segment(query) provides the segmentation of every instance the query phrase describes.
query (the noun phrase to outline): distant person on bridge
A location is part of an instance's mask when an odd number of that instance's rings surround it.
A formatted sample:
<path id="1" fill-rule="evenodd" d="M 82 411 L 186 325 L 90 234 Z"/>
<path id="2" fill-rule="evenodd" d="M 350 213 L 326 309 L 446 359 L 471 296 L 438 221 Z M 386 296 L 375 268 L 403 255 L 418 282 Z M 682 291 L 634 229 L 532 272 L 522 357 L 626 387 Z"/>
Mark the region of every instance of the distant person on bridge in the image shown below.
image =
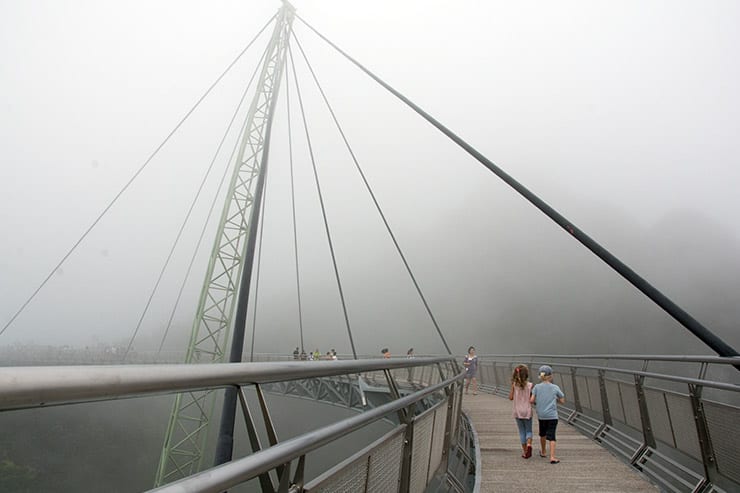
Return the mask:
<path id="1" fill-rule="evenodd" d="M 300 353 L 299 348 L 300 347 L 296 347 L 294 351 L 293 352 L 293 359 L 298 361 Z"/>
<path id="2" fill-rule="evenodd" d="M 382 354 L 385 359 L 387 359 L 391 358 L 391 354 L 388 348 L 383 348 L 381 351 Z"/>
<path id="3" fill-rule="evenodd" d="M 528 381 L 528 366 L 520 364 L 514 370 L 512 377 L 512 384 L 508 399 L 513 401 L 513 417 L 515 418 L 520 437 L 520 442 L 523 450 L 522 457 L 528 460 L 532 455 L 532 406 L 530 402 L 533 384 Z"/>
<path id="4" fill-rule="evenodd" d="M 563 404 L 565 401 L 564 394 L 560 388 L 552 383 L 553 378 L 551 366 L 544 365 L 539 368 L 539 378 L 542 381 L 533 387 L 530 402 L 535 405 L 539 423 L 540 449 L 540 457 L 547 457 L 546 452 L 546 441 L 549 442 L 549 456 L 551 464 L 557 464 L 561 461 L 555 456 L 556 446 L 556 429 L 558 424 L 557 403 Z"/>
<path id="5" fill-rule="evenodd" d="M 477 380 L 478 358 L 475 352 L 475 346 L 469 346 L 468 353 L 464 358 L 463 365 L 466 371 L 465 378 L 465 394 L 468 394 L 469 387 L 471 382 L 473 383 L 473 395 L 477 395 L 478 387 Z"/>

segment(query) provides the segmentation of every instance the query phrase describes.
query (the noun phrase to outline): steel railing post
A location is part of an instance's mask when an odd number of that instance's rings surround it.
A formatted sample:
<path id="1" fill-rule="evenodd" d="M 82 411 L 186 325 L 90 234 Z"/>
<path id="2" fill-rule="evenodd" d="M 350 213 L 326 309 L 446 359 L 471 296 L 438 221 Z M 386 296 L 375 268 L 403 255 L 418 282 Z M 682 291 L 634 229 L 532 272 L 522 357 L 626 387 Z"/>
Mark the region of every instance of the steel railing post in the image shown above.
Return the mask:
<path id="1" fill-rule="evenodd" d="M 570 370 L 571 379 L 572 383 L 574 404 L 575 412 L 578 413 L 582 413 L 582 408 L 578 390 L 577 377 L 576 379 L 577 367 L 571 367 Z"/>
<path id="2" fill-rule="evenodd" d="M 238 393 L 239 403 L 241 407 L 247 430 L 248 436 L 253 453 L 259 452 L 262 448 L 260 441 L 248 403 L 246 395 L 243 387 L 238 387 Z M 269 474 L 266 472 L 259 475 L 259 480 L 262 492 L 276 491 Z"/>
<path id="3" fill-rule="evenodd" d="M 602 411 L 602 423 L 595 431 L 593 435 L 593 439 L 597 439 L 600 433 L 608 426 L 612 426 L 612 420 L 609 406 L 608 393 L 607 395 L 605 376 L 605 370 L 598 370 L 598 378 Z"/>
<path id="4" fill-rule="evenodd" d="M 403 447 L 401 455 L 401 467 L 398 486 L 399 493 L 407 493 L 410 489 L 410 480 L 412 463 L 414 426 L 415 419 L 413 415 L 413 409 L 409 408 L 407 411 L 405 421 L 406 427 L 404 433 Z"/>
<path id="5" fill-rule="evenodd" d="M 452 426 L 453 419 L 456 419 L 454 411 L 455 391 L 455 386 L 454 384 L 445 388 L 447 404 L 447 416 L 445 422 L 443 445 L 442 453 L 443 457 L 443 460 L 447 460 L 448 454 L 448 450 L 450 446 Z"/>
<path id="6" fill-rule="evenodd" d="M 716 459 L 714 453 L 710 434 L 706 419 L 702 398 L 703 386 L 689 384 L 689 394 L 698 437 L 699 444 L 706 480 L 711 483 L 715 482 L 718 474 Z"/>
<path id="7" fill-rule="evenodd" d="M 644 376 L 640 375 L 634 375 L 635 387 L 642 428 L 643 438 L 643 444 L 635 453 L 630 460 L 633 465 L 647 448 L 656 448 L 656 443 L 652 428 L 646 399 L 643 384 L 644 386 Z"/>

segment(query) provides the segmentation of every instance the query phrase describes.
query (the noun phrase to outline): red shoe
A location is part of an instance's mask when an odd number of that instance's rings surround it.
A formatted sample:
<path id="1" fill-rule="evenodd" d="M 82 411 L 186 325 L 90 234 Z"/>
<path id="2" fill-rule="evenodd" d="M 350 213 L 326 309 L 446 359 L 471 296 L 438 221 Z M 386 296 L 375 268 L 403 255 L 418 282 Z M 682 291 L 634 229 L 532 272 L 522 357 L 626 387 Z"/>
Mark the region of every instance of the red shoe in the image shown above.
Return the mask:
<path id="1" fill-rule="evenodd" d="M 525 458 L 530 458 L 532 455 L 532 446 L 530 445 L 528 445 L 525 454 Z"/>

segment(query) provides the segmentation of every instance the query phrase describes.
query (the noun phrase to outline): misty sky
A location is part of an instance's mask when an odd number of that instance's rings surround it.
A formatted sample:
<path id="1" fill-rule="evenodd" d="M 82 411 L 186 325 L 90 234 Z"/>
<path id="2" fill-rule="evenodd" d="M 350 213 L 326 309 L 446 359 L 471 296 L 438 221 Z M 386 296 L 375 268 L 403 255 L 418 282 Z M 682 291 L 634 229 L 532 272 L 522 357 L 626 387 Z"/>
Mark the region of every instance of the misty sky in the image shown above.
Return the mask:
<path id="1" fill-rule="evenodd" d="M 737 348 L 740 313 L 740 193 L 740 60 L 740 6 L 735 2 L 482 2 L 464 1 L 352 2 L 295 0 L 296 11 L 312 25 L 491 159 Z M 281 5 L 277 1 L 147 2 L 0 0 L 0 226 L 0 325 L 4 325 L 205 90 Z M 700 343 L 466 154 L 347 63 L 296 20 L 295 29 L 454 352 L 473 344 L 482 352 L 708 352 Z M 262 37 L 140 176 L 0 339 L 0 345 L 22 342 L 83 345 L 129 341 L 195 192 L 268 38 Z M 295 52 L 297 69 L 358 352 L 375 354 L 386 345 L 397 355 L 414 345 L 419 353 L 443 350 L 299 56 Z M 298 342 L 287 158 L 287 114 L 283 89 L 276 119 L 268 186 L 255 350 L 290 351 Z M 306 346 L 349 352 L 292 80 L 290 89 Z M 216 163 L 137 339 L 137 348 L 157 346 L 226 163 L 226 150 Z M 214 234 L 209 228 L 176 318 L 169 349 L 184 347 Z"/>

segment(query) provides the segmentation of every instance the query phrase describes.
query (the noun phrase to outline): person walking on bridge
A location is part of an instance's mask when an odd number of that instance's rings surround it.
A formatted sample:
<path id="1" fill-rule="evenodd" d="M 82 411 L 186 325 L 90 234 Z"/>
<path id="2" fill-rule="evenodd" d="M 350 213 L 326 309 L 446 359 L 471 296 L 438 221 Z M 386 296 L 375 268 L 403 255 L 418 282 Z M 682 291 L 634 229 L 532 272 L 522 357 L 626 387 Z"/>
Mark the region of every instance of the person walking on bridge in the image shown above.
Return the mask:
<path id="1" fill-rule="evenodd" d="M 549 442 L 549 456 L 551 464 L 557 464 L 561 461 L 556 457 L 556 429 L 558 424 L 557 403 L 563 404 L 565 401 L 564 394 L 560 388 L 552 383 L 553 378 L 551 366 L 544 365 L 539 368 L 539 375 L 541 382 L 533 387 L 530 402 L 535 405 L 539 424 L 540 448 L 540 457 L 547 457 L 546 452 L 546 441 Z"/>
<path id="2" fill-rule="evenodd" d="M 473 386 L 473 395 L 477 395 L 478 387 L 476 376 L 477 376 L 478 363 L 478 359 L 475 353 L 475 346 L 469 346 L 468 353 L 464 358 L 463 365 L 466 371 L 465 376 L 465 393 L 467 393 L 472 380 Z"/>
<path id="3" fill-rule="evenodd" d="M 513 401 L 513 417 L 515 418 L 520 437 L 520 442 L 523 450 L 522 457 L 528 460 L 532 455 L 532 406 L 530 402 L 533 384 L 528 381 L 528 366 L 521 364 L 515 367 L 512 376 L 512 384 L 509 396 L 509 400 Z"/>

